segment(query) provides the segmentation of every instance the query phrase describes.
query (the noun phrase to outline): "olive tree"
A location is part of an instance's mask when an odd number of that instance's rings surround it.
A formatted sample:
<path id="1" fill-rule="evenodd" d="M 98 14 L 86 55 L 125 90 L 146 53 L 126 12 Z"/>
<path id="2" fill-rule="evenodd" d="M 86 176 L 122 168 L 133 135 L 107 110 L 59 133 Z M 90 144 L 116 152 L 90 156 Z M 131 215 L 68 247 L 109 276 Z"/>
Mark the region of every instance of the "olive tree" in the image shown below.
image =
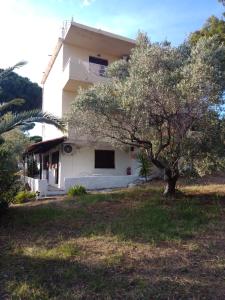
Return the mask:
<path id="1" fill-rule="evenodd" d="M 119 60 L 108 67 L 108 78 L 106 82 L 94 85 L 85 91 L 81 89 L 72 105 L 70 120 L 70 126 L 79 135 L 85 134 L 93 139 L 103 140 L 113 144 L 134 146 L 145 151 L 149 161 L 162 171 L 166 184 L 165 195 L 174 195 L 176 184 L 179 177 L 179 160 L 187 155 L 188 151 L 185 147 L 188 140 L 192 139 L 191 147 L 195 147 L 196 134 L 192 132 L 197 121 L 204 120 L 209 111 L 221 105 L 223 101 L 224 80 L 225 76 L 222 65 L 224 63 L 225 49 L 215 38 L 202 38 L 193 46 L 185 44 L 175 48 L 166 42 L 160 44 L 156 43 L 150 43 L 147 36 L 139 34 L 136 47 L 131 52 L 129 60 Z"/>

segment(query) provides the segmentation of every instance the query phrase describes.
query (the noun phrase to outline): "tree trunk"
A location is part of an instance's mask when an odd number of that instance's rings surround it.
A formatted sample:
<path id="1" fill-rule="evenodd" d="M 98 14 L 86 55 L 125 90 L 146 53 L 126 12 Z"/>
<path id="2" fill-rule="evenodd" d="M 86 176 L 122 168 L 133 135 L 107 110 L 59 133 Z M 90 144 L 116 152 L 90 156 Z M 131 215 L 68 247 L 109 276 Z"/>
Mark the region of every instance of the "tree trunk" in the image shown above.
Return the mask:
<path id="1" fill-rule="evenodd" d="M 179 177 L 179 171 L 177 170 L 176 169 L 175 174 L 168 168 L 169 169 L 165 169 L 165 171 L 164 178 L 167 183 L 167 184 L 164 191 L 164 195 L 167 196 L 174 196 L 176 191 L 176 184 Z"/>
<path id="2" fill-rule="evenodd" d="M 179 172 L 178 168 L 172 170 L 171 168 L 166 168 L 162 162 L 156 159 L 152 159 L 151 157 L 151 162 L 158 168 L 162 171 L 164 171 L 164 179 L 167 183 L 167 184 L 164 191 L 164 195 L 167 196 L 175 196 L 176 188 L 176 184 L 179 177 Z"/>
<path id="3" fill-rule="evenodd" d="M 167 196 L 174 196 L 176 191 L 176 185 L 178 177 L 179 176 L 175 176 L 167 179 L 167 183 L 164 191 L 164 195 Z"/>

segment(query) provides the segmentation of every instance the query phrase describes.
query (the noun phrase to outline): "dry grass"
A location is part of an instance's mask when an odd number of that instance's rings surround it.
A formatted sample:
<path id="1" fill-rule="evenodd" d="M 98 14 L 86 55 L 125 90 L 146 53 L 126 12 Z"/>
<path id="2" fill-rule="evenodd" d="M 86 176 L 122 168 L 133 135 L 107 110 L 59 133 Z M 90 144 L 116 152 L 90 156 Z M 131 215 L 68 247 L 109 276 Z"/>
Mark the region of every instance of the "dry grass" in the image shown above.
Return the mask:
<path id="1" fill-rule="evenodd" d="M 154 299 L 225 299 L 225 224 L 224 220 L 225 208 L 225 189 L 224 185 L 182 186 L 183 193 L 177 200 L 166 200 L 161 197 L 161 184 L 157 183 L 152 185 L 133 189 L 116 191 L 112 193 L 96 193 L 74 199 L 59 198 L 55 201 L 49 200 L 13 207 L 8 212 L 1 220 L 0 229 L 0 299 Z"/>

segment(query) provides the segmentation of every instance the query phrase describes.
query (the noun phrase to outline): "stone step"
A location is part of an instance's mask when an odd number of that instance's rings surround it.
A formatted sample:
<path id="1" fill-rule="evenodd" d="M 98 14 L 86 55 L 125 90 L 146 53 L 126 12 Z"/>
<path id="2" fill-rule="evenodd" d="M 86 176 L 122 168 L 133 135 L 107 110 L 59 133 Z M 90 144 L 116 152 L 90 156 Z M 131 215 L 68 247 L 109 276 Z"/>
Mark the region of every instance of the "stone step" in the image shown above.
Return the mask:
<path id="1" fill-rule="evenodd" d="M 62 195 L 66 195 L 66 192 L 63 190 L 53 191 L 49 191 L 48 189 L 46 196 L 55 196 Z"/>

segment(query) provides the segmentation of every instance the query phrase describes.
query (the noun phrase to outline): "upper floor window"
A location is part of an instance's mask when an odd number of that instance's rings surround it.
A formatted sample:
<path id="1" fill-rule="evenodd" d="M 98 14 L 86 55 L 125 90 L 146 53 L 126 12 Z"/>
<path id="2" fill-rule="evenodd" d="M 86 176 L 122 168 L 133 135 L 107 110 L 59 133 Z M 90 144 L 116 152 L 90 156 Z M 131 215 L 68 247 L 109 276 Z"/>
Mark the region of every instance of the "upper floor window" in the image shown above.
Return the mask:
<path id="1" fill-rule="evenodd" d="M 99 76 L 105 76 L 106 72 L 106 68 L 108 65 L 108 60 L 97 57 L 91 56 L 89 56 L 90 71 L 94 73 Z"/>
<path id="2" fill-rule="evenodd" d="M 91 56 L 89 56 L 89 63 L 92 63 L 100 65 L 108 66 L 108 60 L 97 57 Z"/>

